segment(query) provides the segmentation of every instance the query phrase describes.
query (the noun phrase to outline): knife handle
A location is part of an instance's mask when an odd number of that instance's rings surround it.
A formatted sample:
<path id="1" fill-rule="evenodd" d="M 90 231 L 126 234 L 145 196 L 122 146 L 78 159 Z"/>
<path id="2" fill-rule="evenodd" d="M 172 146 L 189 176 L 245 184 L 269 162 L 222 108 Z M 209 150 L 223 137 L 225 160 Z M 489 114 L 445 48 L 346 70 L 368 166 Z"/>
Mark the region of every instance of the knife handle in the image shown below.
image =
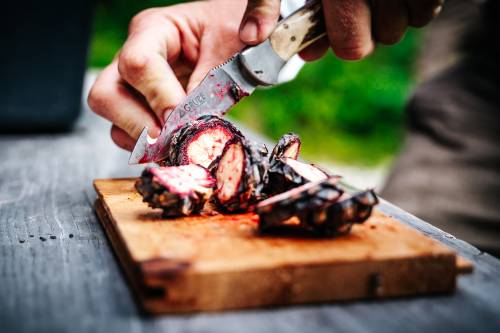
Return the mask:
<path id="1" fill-rule="evenodd" d="M 299 52 L 317 40 L 326 35 L 326 31 L 322 7 L 321 0 L 310 0 L 302 7 L 286 18 L 279 22 L 277 26 L 269 38 L 271 45 L 274 50 L 282 59 L 286 61 Z"/>

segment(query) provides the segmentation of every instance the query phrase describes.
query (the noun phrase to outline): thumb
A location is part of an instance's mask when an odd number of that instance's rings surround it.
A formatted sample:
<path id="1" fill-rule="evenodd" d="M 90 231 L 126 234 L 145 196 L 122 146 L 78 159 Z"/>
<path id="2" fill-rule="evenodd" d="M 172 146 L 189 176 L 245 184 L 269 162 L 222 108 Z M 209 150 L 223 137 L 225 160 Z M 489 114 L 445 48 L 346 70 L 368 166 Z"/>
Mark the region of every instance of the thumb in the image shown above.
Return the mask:
<path id="1" fill-rule="evenodd" d="M 280 0 L 248 0 L 246 9 L 240 28 L 240 38 L 246 45 L 255 45 L 264 41 L 272 32 L 278 20 L 280 12 Z"/>

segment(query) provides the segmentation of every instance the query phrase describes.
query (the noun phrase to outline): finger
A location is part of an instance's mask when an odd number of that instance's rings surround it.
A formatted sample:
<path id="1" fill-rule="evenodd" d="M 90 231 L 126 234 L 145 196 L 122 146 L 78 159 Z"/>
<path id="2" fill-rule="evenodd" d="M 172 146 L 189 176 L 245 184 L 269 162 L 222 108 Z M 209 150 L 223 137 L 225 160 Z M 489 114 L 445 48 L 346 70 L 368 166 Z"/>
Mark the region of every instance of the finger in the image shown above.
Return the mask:
<path id="1" fill-rule="evenodd" d="M 409 25 L 415 27 L 420 27 L 424 26 L 429 23 L 432 19 L 436 17 L 442 9 L 443 3 L 444 5 L 444 0 L 405 0 L 408 7 L 409 15 Z"/>
<path id="2" fill-rule="evenodd" d="M 121 148 L 125 150 L 132 151 L 135 145 L 135 140 L 130 137 L 125 131 L 118 127 L 114 125 L 111 128 L 111 137 L 114 143 Z"/>
<path id="3" fill-rule="evenodd" d="M 311 45 L 310 45 L 299 53 L 300 57 L 304 60 L 310 62 L 310 61 L 314 61 L 322 57 L 327 51 L 329 47 L 329 41 L 327 37 L 322 38 Z"/>
<path id="4" fill-rule="evenodd" d="M 216 64 L 212 61 L 206 61 L 208 60 L 203 61 L 202 62 L 200 58 L 200 61 L 196 66 L 189 79 L 189 81 L 187 85 L 187 93 L 189 93 L 200 84 L 207 74 L 212 68 L 216 66 Z"/>
<path id="5" fill-rule="evenodd" d="M 193 89 L 197 87 L 206 76 L 210 70 L 229 58 L 233 54 L 238 50 L 226 55 L 218 55 L 214 54 L 208 50 L 206 50 L 201 53 L 199 61 L 197 64 L 190 77 L 187 86 L 187 93 L 190 93 Z"/>
<path id="6" fill-rule="evenodd" d="M 336 0 L 323 0 L 323 6 L 327 28 L 327 32 L 331 47 L 337 56 L 346 60 L 357 60 L 367 56 L 373 51 L 374 45 L 371 33 L 371 15 L 369 6 L 366 0 L 346 0 L 342 1 Z"/>
<path id="7" fill-rule="evenodd" d="M 121 79 L 117 69 L 116 61 L 103 70 L 96 80 L 88 96 L 88 103 L 91 109 L 97 114 L 107 119 L 127 133 L 132 138 L 138 138 L 144 127 L 148 126 L 150 136 L 155 137 L 159 134 L 160 128 L 157 120 L 140 95 L 131 91 Z"/>
<path id="8" fill-rule="evenodd" d="M 244 44 L 239 39 L 234 37 L 238 27 L 231 28 L 218 29 L 209 34 L 204 35 L 200 42 L 200 53 L 198 61 L 189 80 L 187 88 L 188 93 L 198 85 L 212 68 L 219 65 L 243 48 Z"/>
<path id="9" fill-rule="evenodd" d="M 279 18 L 280 12 L 280 0 L 248 0 L 247 7 L 240 28 L 240 38 L 245 44 L 254 45 L 261 43 L 271 34 Z"/>
<path id="10" fill-rule="evenodd" d="M 119 72 L 122 78 L 143 95 L 151 108 L 157 116 L 159 120 L 163 123 L 166 112 L 172 109 L 185 98 L 185 92 L 181 84 L 167 61 L 167 50 L 166 41 L 173 45 L 172 50 L 169 47 L 168 52 L 174 53 L 168 57 L 177 57 L 180 52 L 180 47 L 177 42 L 178 38 L 178 32 L 174 29 L 168 29 L 168 20 L 152 27 L 140 30 L 131 34 L 122 49 L 119 56 L 118 65 Z"/>
<path id="11" fill-rule="evenodd" d="M 373 34 L 375 41 L 385 44 L 390 45 L 397 43 L 403 37 L 408 25 L 408 13 L 405 4 L 399 0 L 372 0 L 373 18 Z"/>

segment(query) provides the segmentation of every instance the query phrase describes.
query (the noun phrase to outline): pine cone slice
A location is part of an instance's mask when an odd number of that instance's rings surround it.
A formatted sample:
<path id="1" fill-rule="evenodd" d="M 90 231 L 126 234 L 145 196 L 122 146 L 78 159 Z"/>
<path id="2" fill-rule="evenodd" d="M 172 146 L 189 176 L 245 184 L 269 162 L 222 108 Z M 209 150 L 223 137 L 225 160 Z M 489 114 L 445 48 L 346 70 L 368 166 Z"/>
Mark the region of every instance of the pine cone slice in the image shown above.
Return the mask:
<path id="1" fill-rule="evenodd" d="M 269 161 L 271 165 L 277 160 L 287 157 L 288 158 L 297 159 L 299 155 L 300 151 L 301 143 L 299 136 L 293 133 L 287 133 L 282 136 L 270 154 Z"/>
<path id="2" fill-rule="evenodd" d="M 208 167 L 221 153 L 227 141 L 235 137 L 243 137 L 243 134 L 232 124 L 225 120 L 215 116 L 203 116 L 192 122 L 186 124 L 174 132 L 167 145 L 167 158 L 159 164 L 173 166 L 192 164 L 198 164 L 204 167 Z"/>
<path id="3" fill-rule="evenodd" d="M 148 203 L 150 207 L 163 209 L 163 217 L 170 217 L 185 216 L 200 212 L 206 202 L 212 195 L 215 184 L 215 180 L 211 175 L 208 170 L 198 165 L 191 164 L 182 166 L 147 168 L 143 171 L 142 175 L 137 181 L 135 186 L 138 191 L 143 197 L 143 201 Z"/>
<path id="4" fill-rule="evenodd" d="M 267 182 L 267 171 L 268 167 L 267 158 L 267 148 L 263 145 L 258 145 L 240 137 L 235 137 L 228 141 L 220 157 L 213 168 L 213 172 L 216 179 L 216 189 L 214 197 L 216 204 L 222 210 L 228 212 L 237 212 L 246 210 L 257 202 L 264 198 L 264 189 Z"/>

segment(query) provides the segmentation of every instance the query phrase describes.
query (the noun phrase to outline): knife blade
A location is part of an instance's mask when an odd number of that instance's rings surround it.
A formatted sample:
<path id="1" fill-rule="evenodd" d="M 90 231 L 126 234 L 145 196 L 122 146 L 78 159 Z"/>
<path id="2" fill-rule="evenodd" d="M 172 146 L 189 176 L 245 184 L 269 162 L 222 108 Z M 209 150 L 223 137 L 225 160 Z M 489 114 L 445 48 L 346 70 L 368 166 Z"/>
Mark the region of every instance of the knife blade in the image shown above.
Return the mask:
<path id="1" fill-rule="evenodd" d="M 130 156 L 129 164 L 138 164 L 154 162 L 158 162 L 164 159 L 168 141 L 172 133 L 183 125 L 204 115 L 215 115 L 221 117 L 225 115 L 227 111 L 244 97 L 249 95 L 259 86 L 267 86 L 276 84 L 279 72 L 291 57 L 312 43 L 325 35 L 325 31 L 321 4 L 320 0 L 312 0 L 285 19 L 278 23 L 277 27 L 268 39 L 259 45 L 247 48 L 238 53 L 222 64 L 212 69 L 195 89 L 191 91 L 183 102 L 178 105 L 168 116 L 158 138 L 154 139 L 149 136 L 147 126 L 143 129 Z"/>
<path id="2" fill-rule="evenodd" d="M 243 97 L 251 94 L 257 86 L 257 83 L 244 77 L 240 68 L 239 54 L 237 54 L 230 59 L 225 63 L 211 70 L 202 81 L 187 97 L 183 102 L 178 105 L 168 116 L 158 138 L 154 139 L 150 138 L 148 134 L 148 127 L 144 128 L 130 157 L 129 164 L 137 164 L 161 161 L 164 156 L 164 151 L 171 133 L 188 122 L 196 119 L 203 115 L 211 114 L 221 117 L 235 104 Z"/>

